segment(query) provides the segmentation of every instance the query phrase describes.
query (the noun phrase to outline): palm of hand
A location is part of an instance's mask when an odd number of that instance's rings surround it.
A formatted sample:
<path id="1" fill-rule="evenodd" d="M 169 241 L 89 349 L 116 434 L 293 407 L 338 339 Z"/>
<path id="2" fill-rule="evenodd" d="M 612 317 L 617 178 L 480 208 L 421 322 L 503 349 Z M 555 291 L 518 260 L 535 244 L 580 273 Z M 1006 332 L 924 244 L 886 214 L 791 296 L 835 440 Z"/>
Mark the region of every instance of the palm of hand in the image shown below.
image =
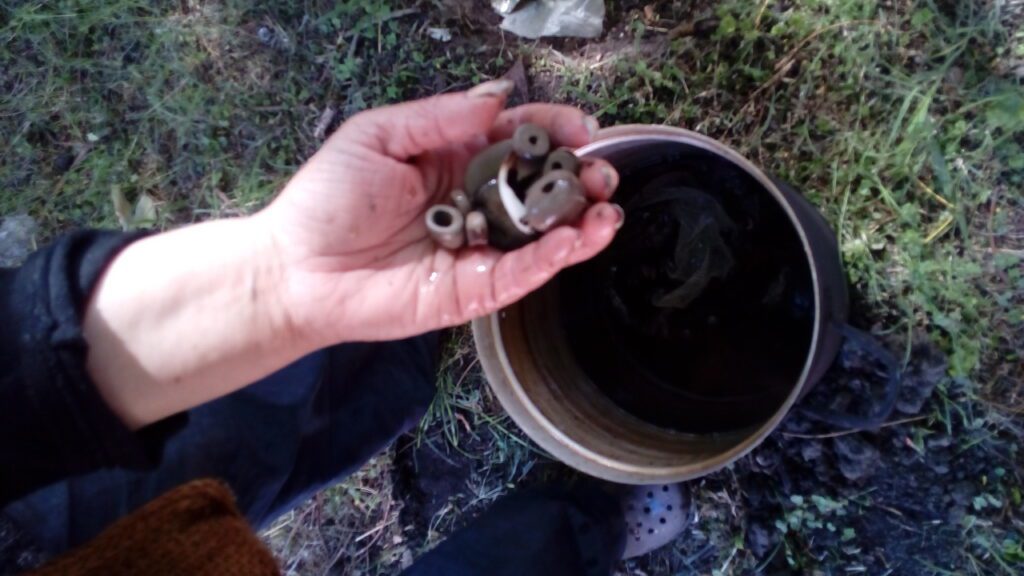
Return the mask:
<path id="1" fill-rule="evenodd" d="M 536 105 L 510 110 L 499 116 L 504 97 L 472 98 L 464 92 L 378 110 L 355 117 L 341 127 L 291 181 L 279 199 L 268 209 L 287 274 L 289 311 L 297 325 L 312 326 L 322 342 L 394 339 L 460 323 L 506 306 L 543 284 L 562 268 L 592 256 L 609 243 L 620 215 L 605 203 L 615 184 L 605 163 L 588 166 L 582 180 L 598 203 L 587 212 L 579 228 L 564 227 L 519 250 L 505 254 L 489 248 L 464 249 L 454 253 L 438 248 L 426 233 L 423 212 L 461 184 L 463 171 L 471 156 L 488 144 L 487 133 L 500 138 L 521 122 L 545 119 L 570 125 L 564 144 L 578 145 L 588 140 L 582 114 L 573 108 Z"/>

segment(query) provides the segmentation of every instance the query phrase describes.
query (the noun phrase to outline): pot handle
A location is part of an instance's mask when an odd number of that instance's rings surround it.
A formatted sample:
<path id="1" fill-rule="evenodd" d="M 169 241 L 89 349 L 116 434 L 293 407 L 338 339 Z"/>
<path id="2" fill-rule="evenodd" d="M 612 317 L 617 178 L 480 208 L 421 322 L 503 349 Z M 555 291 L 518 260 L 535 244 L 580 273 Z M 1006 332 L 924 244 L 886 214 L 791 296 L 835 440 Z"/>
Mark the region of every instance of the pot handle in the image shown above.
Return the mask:
<path id="1" fill-rule="evenodd" d="M 885 384 L 880 399 L 872 413 L 865 415 L 854 414 L 828 409 L 818 409 L 810 407 L 801 407 L 800 412 L 807 417 L 835 427 L 851 431 L 876 429 L 886 422 L 894 409 L 900 390 L 902 379 L 902 373 L 898 362 L 892 353 L 888 350 L 875 338 L 869 334 L 844 323 L 840 328 L 843 340 L 839 354 L 850 353 L 853 349 L 865 353 L 884 367 L 886 375 Z"/>

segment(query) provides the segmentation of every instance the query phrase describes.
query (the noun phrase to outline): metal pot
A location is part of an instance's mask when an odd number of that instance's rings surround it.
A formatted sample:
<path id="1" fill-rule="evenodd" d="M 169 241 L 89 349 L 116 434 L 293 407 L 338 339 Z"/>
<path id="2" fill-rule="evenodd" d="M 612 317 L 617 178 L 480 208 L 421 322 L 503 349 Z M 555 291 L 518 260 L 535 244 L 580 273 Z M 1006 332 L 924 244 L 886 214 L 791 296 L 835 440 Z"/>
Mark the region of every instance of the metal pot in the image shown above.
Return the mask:
<path id="1" fill-rule="evenodd" d="M 726 466 L 752 450 L 774 430 L 793 405 L 824 374 L 840 347 L 848 311 L 848 292 L 835 237 L 821 214 L 792 188 L 773 179 L 731 148 L 700 134 L 673 127 L 630 125 L 603 129 L 595 142 L 576 151 L 581 157 L 602 158 L 613 164 L 627 182 L 630 173 L 653 163 L 670 163 L 682 153 L 710 154 L 733 165 L 753 178 L 769 203 L 778 203 L 798 240 L 792 243 L 803 253 L 813 295 L 812 316 L 805 348 L 800 350 L 802 365 L 768 417 L 740 429 L 698 433 L 682 432 L 655 425 L 622 409 L 595 385 L 570 350 L 565 331 L 558 326 L 559 297 L 558 278 L 515 305 L 472 323 L 476 344 L 486 376 L 499 401 L 514 420 L 535 442 L 560 461 L 588 474 L 615 482 L 645 484 L 679 481 L 705 475 Z M 606 353 L 616 354 L 611 343 Z"/>

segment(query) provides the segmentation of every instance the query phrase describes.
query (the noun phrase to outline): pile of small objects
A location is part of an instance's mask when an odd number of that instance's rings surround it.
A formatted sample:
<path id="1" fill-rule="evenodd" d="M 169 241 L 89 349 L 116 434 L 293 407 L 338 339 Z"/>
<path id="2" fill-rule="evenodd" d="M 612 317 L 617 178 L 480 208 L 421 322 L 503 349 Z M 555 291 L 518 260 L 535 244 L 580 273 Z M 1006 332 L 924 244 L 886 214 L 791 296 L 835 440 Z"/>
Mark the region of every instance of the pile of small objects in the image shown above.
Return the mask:
<path id="1" fill-rule="evenodd" d="M 571 150 L 564 148 L 551 149 L 550 137 L 542 127 L 532 124 L 522 124 L 511 138 L 493 144 L 474 157 L 467 166 L 464 181 L 464 189 L 451 192 L 451 204 L 441 204 L 431 207 L 426 214 L 426 225 L 433 239 L 441 246 L 455 251 L 465 245 L 474 246 L 488 245 L 501 250 L 512 250 L 527 244 L 548 230 L 577 220 L 589 204 L 579 178 L 580 162 Z"/>

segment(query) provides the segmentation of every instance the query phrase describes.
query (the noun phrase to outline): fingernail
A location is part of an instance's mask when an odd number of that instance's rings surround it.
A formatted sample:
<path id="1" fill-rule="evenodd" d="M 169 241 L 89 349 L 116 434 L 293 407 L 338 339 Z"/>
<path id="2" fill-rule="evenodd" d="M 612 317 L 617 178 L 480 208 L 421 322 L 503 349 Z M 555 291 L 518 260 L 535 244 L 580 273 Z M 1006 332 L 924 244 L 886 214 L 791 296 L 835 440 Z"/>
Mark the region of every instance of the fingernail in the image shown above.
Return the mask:
<path id="1" fill-rule="evenodd" d="M 625 214 L 624 209 L 619 205 L 614 203 L 610 203 L 611 208 L 614 210 L 615 214 L 616 222 L 615 229 L 617 230 L 621 229 L 624 224 Z"/>
<path id="2" fill-rule="evenodd" d="M 601 173 L 604 181 L 605 189 L 609 192 L 614 192 L 618 183 L 618 174 L 614 169 L 607 165 L 603 165 L 601 168 Z"/>
<path id="3" fill-rule="evenodd" d="M 588 115 L 584 119 L 584 124 L 588 133 L 589 140 L 593 141 L 596 136 L 599 129 L 599 124 L 596 118 Z"/>
<path id="4" fill-rule="evenodd" d="M 475 98 L 489 97 L 492 98 L 505 97 L 509 95 L 514 87 L 513 81 L 506 79 L 496 79 L 478 85 L 472 88 L 468 92 L 469 96 Z"/>

